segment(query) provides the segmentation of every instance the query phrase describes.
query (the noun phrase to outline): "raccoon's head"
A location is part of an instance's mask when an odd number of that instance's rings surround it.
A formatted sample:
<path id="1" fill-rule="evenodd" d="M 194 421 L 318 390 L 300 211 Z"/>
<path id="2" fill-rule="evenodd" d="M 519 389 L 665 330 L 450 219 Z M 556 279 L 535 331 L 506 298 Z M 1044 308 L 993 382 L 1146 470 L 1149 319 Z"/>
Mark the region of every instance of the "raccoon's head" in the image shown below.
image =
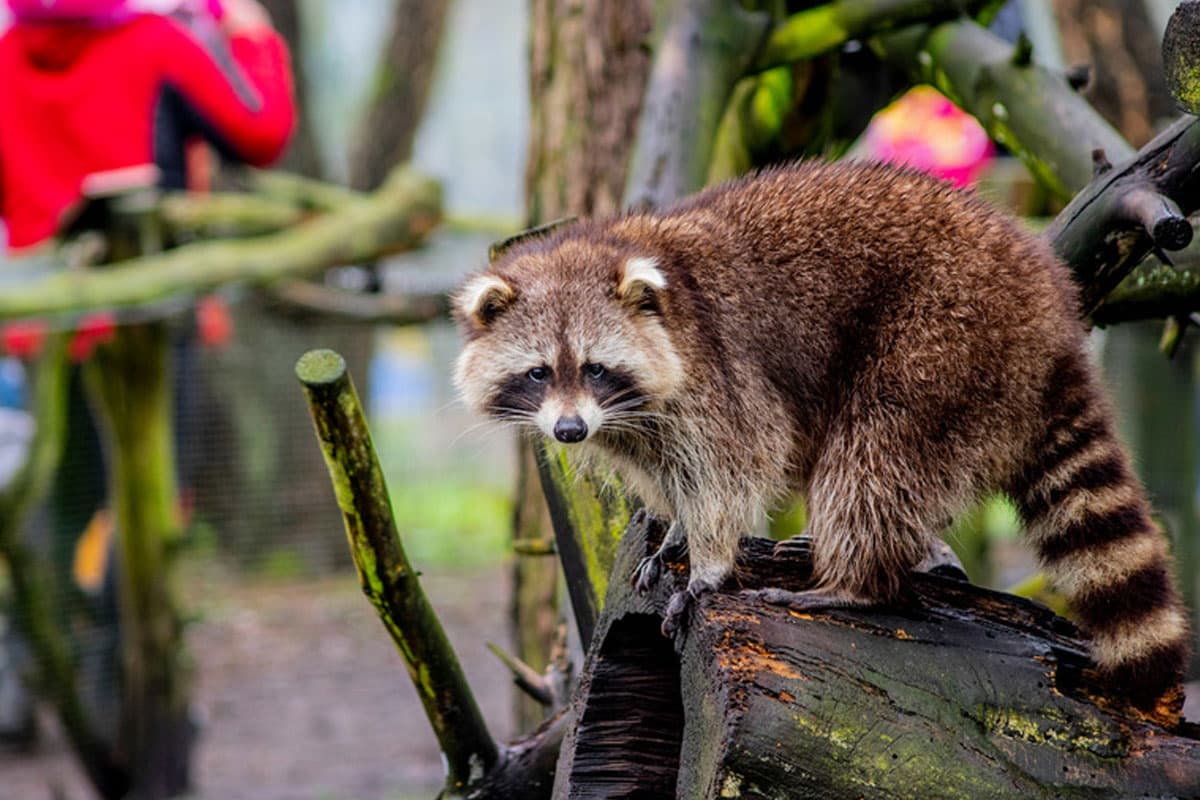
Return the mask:
<path id="1" fill-rule="evenodd" d="M 493 267 L 468 279 L 455 297 L 453 310 L 467 341 L 456 365 L 455 382 L 469 408 L 496 419 L 533 425 L 560 443 L 584 442 L 601 431 L 635 433 L 646 428 L 663 402 L 678 391 L 684 377 L 680 358 L 663 323 L 668 289 L 666 276 L 653 257 L 626 254 L 569 241 L 549 250 L 508 257 Z"/>

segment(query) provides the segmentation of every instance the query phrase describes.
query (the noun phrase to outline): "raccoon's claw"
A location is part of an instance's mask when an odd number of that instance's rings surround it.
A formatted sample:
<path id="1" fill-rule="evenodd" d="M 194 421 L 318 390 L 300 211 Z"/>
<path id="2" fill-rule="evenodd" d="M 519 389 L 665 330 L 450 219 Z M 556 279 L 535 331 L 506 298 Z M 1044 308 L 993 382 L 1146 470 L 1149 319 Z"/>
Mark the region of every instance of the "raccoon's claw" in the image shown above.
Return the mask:
<path id="1" fill-rule="evenodd" d="M 865 601 L 845 597 L 818 590 L 794 591 L 777 588 L 765 588 L 753 590 L 745 590 L 740 593 L 745 598 L 804 612 L 838 608 L 853 607 L 867 605 Z"/>
<path id="2" fill-rule="evenodd" d="M 715 586 L 703 581 L 692 581 L 686 589 L 673 593 L 668 601 L 661 627 L 661 631 L 666 638 L 674 638 L 686 616 L 690 613 L 699 599 L 714 590 Z"/>
<path id="3" fill-rule="evenodd" d="M 661 579 L 664 569 L 664 561 L 660 550 L 651 555 L 641 559 L 631 576 L 631 582 L 635 590 L 639 595 L 643 595 L 650 591 Z"/>
<path id="4" fill-rule="evenodd" d="M 915 571 L 932 574 L 969 583 L 969 578 L 961 561 L 947 543 L 937 539 L 931 546 L 929 552 L 923 561 L 915 567 Z"/>
<path id="5" fill-rule="evenodd" d="M 694 601 L 694 599 L 687 589 L 674 592 L 669 599 L 661 626 L 661 632 L 666 638 L 673 639 L 680 627 L 682 620 L 687 616 Z"/>
<path id="6" fill-rule="evenodd" d="M 640 560 L 631 577 L 632 585 L 639 594 L 644 594 L 650 591 L 662 578 L 667 562 L 678 563 L 688 556 L 687 540 L 680 535 L 677 527 L 672 525 L 657 552 Z"/>
<path id="7" fill-rule="evenodd" d="M 628 528 L 633 529 L 644 526 L 647 527 L 655 522 L 655 518 L 646 508 L 642 507 L 637 509 L 632 515 L 628 524 Z"/>

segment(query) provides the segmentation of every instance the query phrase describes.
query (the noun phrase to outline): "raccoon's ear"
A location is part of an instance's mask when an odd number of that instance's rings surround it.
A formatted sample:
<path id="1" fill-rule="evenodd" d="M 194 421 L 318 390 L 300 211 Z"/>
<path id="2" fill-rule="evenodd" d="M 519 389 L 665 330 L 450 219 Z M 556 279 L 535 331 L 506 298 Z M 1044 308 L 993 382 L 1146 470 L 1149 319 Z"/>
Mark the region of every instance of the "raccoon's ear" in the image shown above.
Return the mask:
<path id="1" fill-rule="evenodd" d="M 660 293 L 667 285 L 666 277 L 660 269 L 656 259 L 647 257 L 633 257 L 624 262 L 621 268 L 621 272 L 616 292 L 618 300 L 634 310 L 656 314 L 661 313 Z"/>
<path id="2" fill-rule="evenodd" d="M 495 274 L 484 273 L 476 276 L 467 281 L 454 298 L 454 308 L 456 316 L 461 320 L 486 328 L 516 299 L 516 291 L 510 284 Z"/>

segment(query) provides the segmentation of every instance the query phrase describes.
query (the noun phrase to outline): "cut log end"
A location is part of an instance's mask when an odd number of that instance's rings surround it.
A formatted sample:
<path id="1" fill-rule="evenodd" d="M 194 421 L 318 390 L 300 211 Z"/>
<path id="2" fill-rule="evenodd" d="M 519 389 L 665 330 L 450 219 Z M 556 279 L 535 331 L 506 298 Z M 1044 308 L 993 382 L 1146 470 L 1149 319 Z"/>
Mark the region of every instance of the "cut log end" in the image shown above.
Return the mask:
<path id="1" fill-rule="evenodd" d="M 301 383 L 310 388 L 334 386 L 345 380 L 348 374 L 346 364 L 342 356 L 333 350 L 325 349 L 315 349 L 307 352 L 298 360 L 295 369 L 296 374 Z"/>

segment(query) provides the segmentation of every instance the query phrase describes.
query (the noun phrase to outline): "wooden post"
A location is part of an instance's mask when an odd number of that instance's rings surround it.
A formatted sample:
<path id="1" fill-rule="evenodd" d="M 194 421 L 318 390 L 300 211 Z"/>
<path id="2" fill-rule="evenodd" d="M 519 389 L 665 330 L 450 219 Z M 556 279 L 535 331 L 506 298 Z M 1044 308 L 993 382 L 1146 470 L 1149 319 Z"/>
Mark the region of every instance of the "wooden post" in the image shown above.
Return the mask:
<path id="1" fill-rule="evenodd" d="M 181 533 L 174 443 L 169 331 L 163 321 L 118 326 L 111 342 L 101 344 L 84 367 L 84 378 L 104 434 L 110 485 L 109 498 L 119 539 L 117 572 L 121 638 L 121 712 L 119 746 L 130 780 L 130 795 L 141 800 L 175 797 L 190 790 L 190 759 L 196 729 L 189 716 L 191 673 L 184 646 L 181 616 L 172 585 L 173 553 Z M 93 202 L 104 208 L 109 259 L 115 262 L 160 251 L 164 240 L 156 193 L 152 188 L 125 186 Z"/>

